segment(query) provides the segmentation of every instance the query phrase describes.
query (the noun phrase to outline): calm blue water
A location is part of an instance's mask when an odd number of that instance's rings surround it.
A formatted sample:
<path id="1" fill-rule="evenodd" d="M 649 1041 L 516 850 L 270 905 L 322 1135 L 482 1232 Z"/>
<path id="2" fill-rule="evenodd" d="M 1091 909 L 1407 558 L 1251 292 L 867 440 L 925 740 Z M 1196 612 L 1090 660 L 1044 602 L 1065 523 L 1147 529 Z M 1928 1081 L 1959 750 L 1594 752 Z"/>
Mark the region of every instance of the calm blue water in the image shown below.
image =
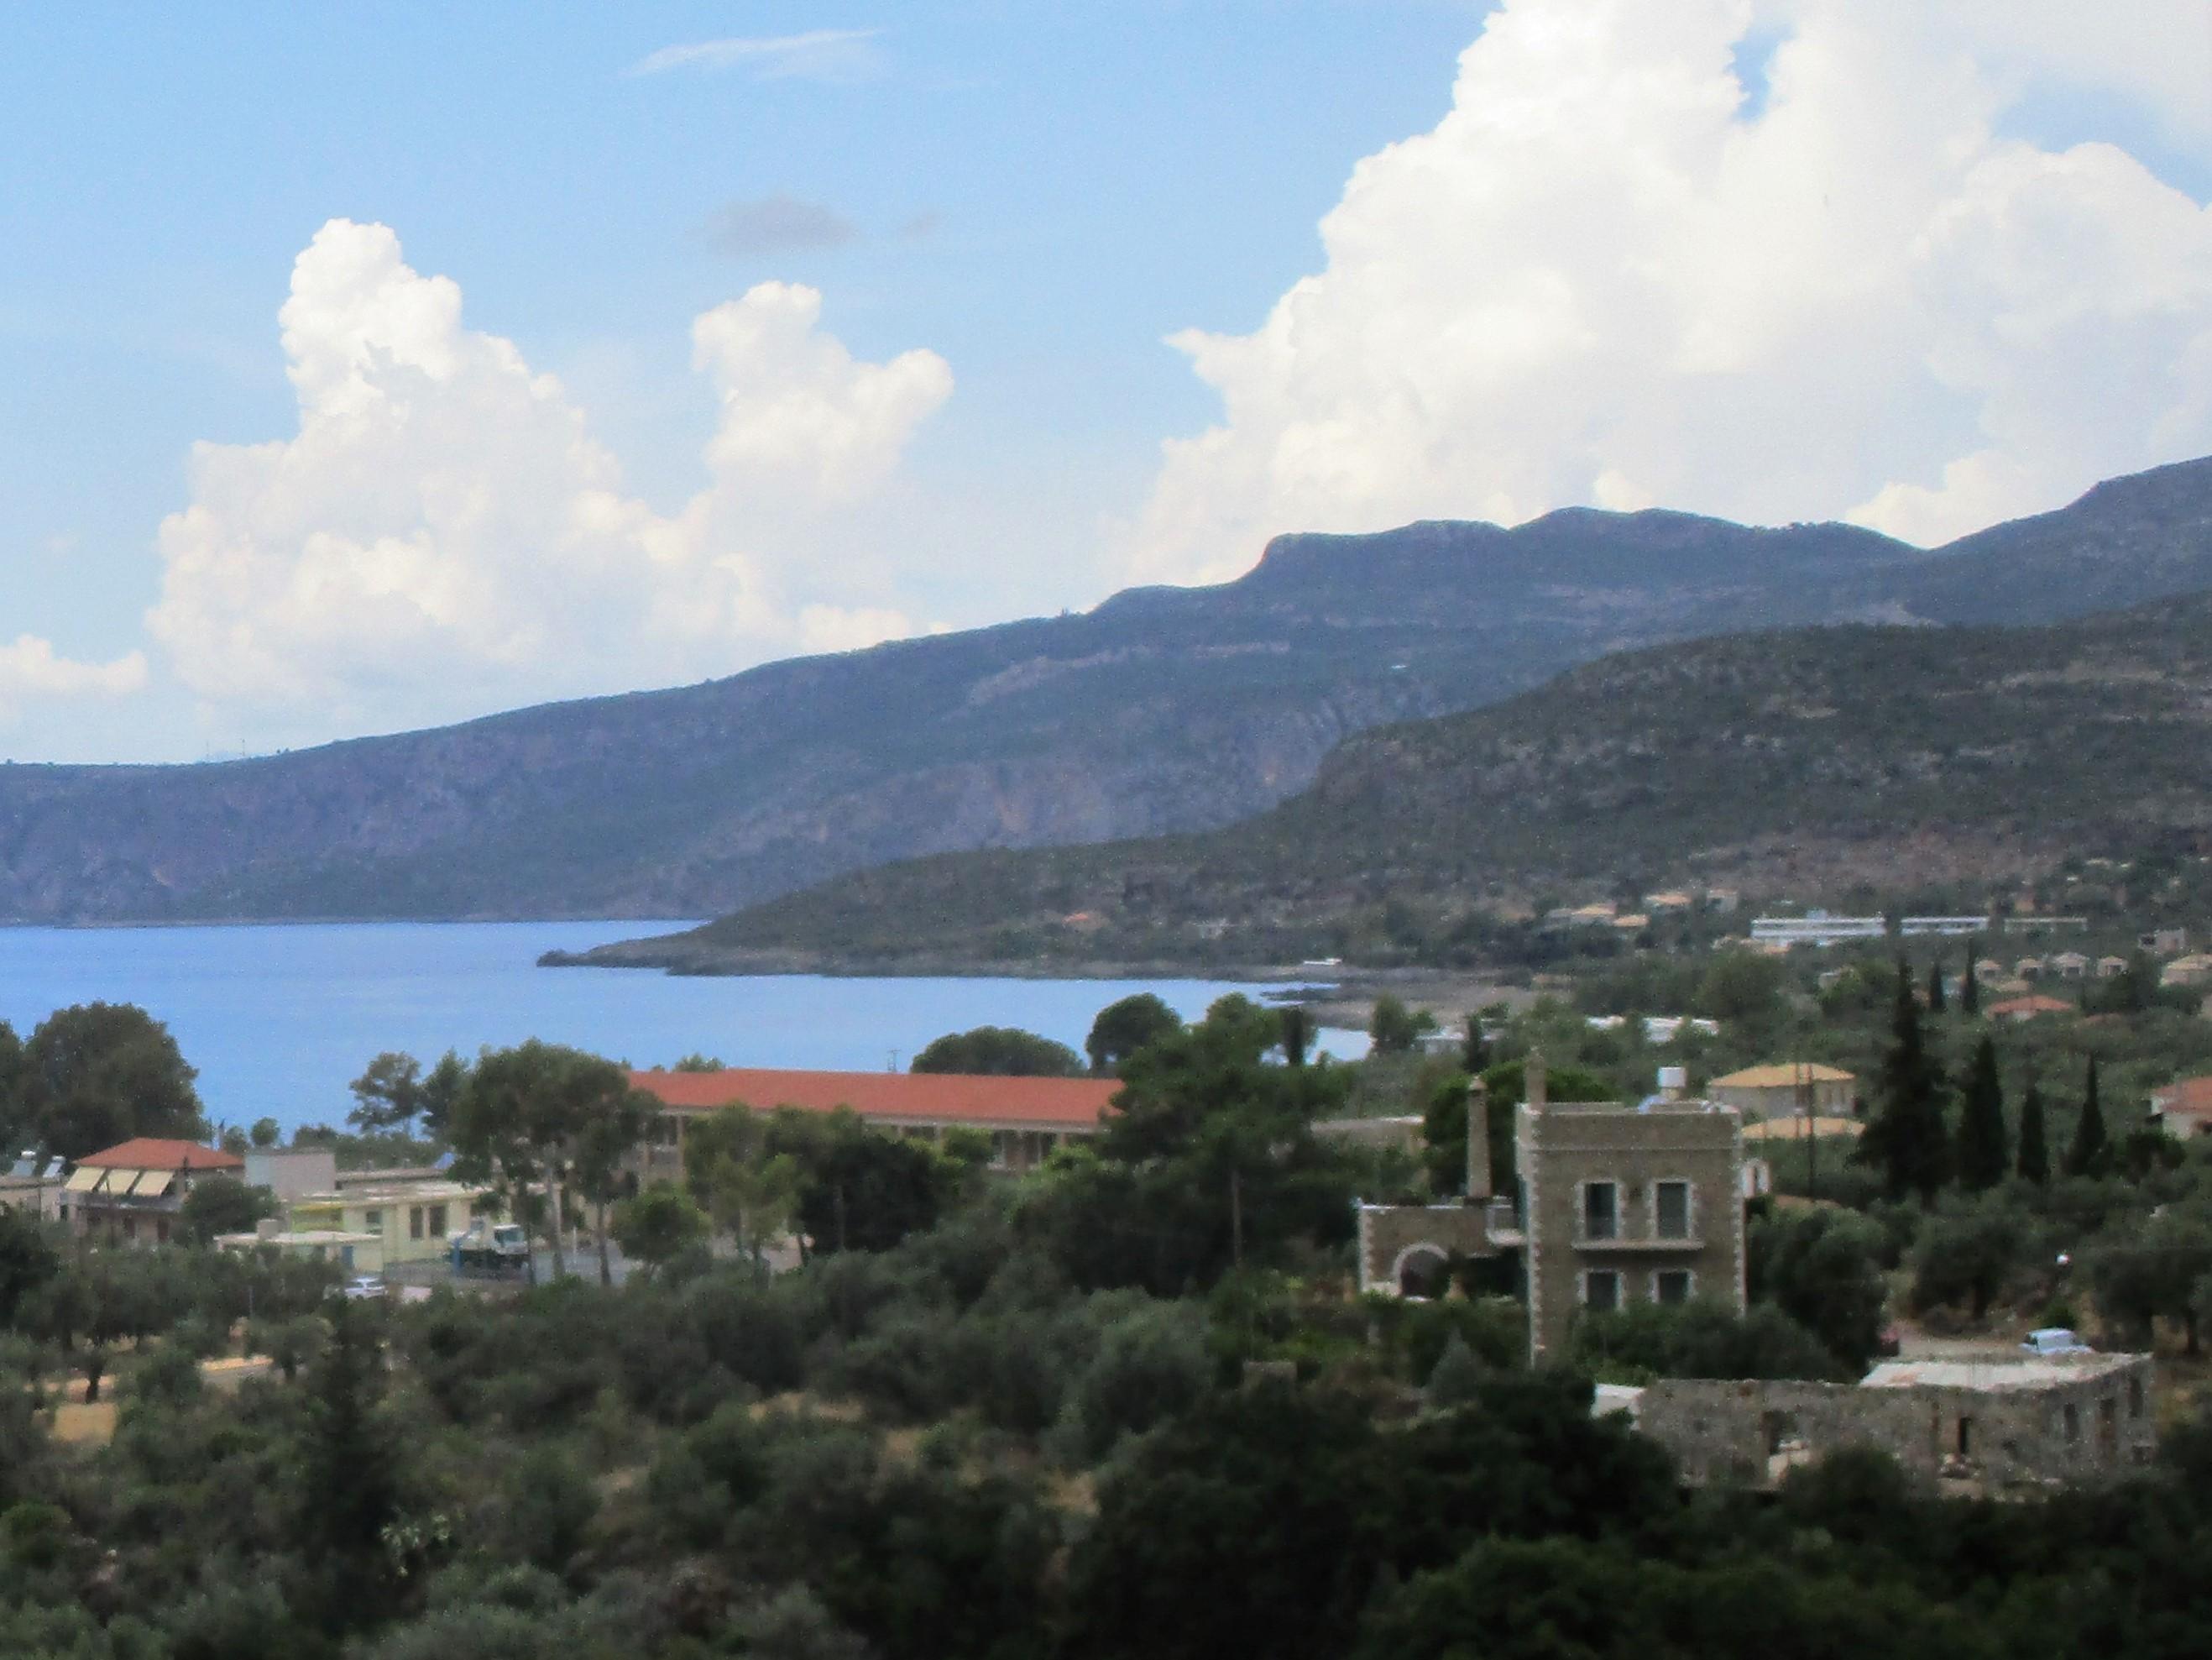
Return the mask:
<path id="1" fill-rule="evenodd" d="M 314 1122 L 340 1123 L 352 1102 L 345 1086 L 378 1052 L 398 1049 L 430 1061 L 450 1047 L 464 1055 L 536 1037 L 652 1067 L 702 1052 L 736 1065 L 853 1070 L 902 1067 L 933 1037 L 987 1024 L 1025 1027 L 1080 1049 L 1097 1010 L 1131 992 L 1151 989 L 1188 1018 L 1236 986 L 1217 982 L 948 979 L 678 978 L 644 970 L 536 968 L 538 955 L 682 928 L 681 922 L 386 924 L 69 930 L 0 928 L 0 1014 L 25 1036 L 53 1008 L 94 1000 L 139 1004 L 168 1025 L 191 1065 L 210 1119 L 240 1125 L 269 1116 L 288 1128 Z"/>

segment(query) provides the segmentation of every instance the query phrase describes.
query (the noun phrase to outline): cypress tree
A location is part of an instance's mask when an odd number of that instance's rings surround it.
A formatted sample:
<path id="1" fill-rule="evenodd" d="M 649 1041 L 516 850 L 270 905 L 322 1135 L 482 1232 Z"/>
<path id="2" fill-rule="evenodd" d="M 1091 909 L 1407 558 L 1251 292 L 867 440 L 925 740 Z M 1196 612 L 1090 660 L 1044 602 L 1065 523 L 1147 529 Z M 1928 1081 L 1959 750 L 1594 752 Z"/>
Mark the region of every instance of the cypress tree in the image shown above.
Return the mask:
<path id="1" fill-rule="evenodd" d="M 2017 1171 L 2021 1177 L 2039 1185 L 2048 1184 L 2051 1171 L 2046 1140 L 2045 1111 L 2038 1085 L 2032 1076 L 2026 1087 L 2021 1107 Z"/>
<path id="2" fill-rule="evenodd" d="M 1970 939 L 1968 942 L 1966 970 L 1961 986 L 1960 1001 L 1962 1012 L 1971 1018 L 1978 1016 L 1980 998 L 1978 982 L 1975 963 L 1975 954 L 1978 946 L 1978 940 Z"/>
<path id="3" fill-rule="evenodd" d="M 2063 1172 L 2070 1177 L 2101 1175 L 2108 1156 L 2108 1139 L 2100 1103 L 2096 1057 L 2091 1056 L 2087 1063 L 2084 1099 L 2075 1129 L 2063 1161 Z"/>
<path id="4" fill-rule="evenodd" d="M 1927 1008 L 1929 1012 L 1940 1014 L 1946 1011 L 1947 1004 L 1944 982 L 1943 959 L 1939 956 L 1932 963 L 1929 973 L 1927 996 Z"/>
<path id="5" fill-rule="evenodd" d="M 1893 1019 L 1893 1043 L 1878 1072 L 1876 1084 L 1877 1110 L 1861 1139 L 1854 1158 L 1880 1167 L 1892 1198 L 1915 1192 L 1929 1206 L 1950 1174 L 1951 1151 L 1943 1109 L 1942 1074 L 1927 1050 L 1909 964 L 1899 961 Z"/>
<path id="6" fill-rule="evenodd" d="M 1957 1144 L 1957 1166 L 1960 1185 L 1970 1191 L 1984 1191 L 1996 1185 L 2004 1178 L 2008 1161 L 2008 1138 L 1994 1039 L 1984 1034 L 1977 1045 L 1966 1084 Z"/>

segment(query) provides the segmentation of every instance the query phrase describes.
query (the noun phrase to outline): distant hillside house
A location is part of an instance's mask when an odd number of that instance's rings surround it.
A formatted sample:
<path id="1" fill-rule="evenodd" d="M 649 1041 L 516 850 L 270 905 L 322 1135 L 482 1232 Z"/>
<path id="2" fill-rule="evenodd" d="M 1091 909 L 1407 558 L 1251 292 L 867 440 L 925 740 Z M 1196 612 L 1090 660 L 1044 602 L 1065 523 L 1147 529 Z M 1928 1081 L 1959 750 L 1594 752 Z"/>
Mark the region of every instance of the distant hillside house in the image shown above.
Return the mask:
<path id="1" fill-rule="evenodd" d="M 1989 1005 L 1985 1012 L 1990 1018 L 2017 1023 L 2049 1015 L 2074 1013 L 2078 1012 L 2074 1005 L 2047 994 L 2036 994 L 2001 1000 Z"/>
<path id="2" fill-rule="evenodd" d="M 2150 1116 L 2154 1124 L 2177 1140 L 2187 1140 L 2212 1132 L 2212 1075 L 2181 1079 L 2150 1092 Z"/>
<path id="3" fill-rule="evenodd" d="M 823 1114 L 847 1108 L 872 1129 L 938 1142 L 948 1129 L 971 1128 L 990 1136 L 994 1167 L 1022 1171 L 1034 1166 L 1065 1139 L 1097 1135 L 1120 1083 L 1115 1079 L 1030 1078 L 922 1073 L 824 1072 L 729 1067 L 717 1072 L 634 1071 L 632 1085 L 658 1098 L 666 1110 L 654 1124 L 637 1164 L 641 1180 L 673 1179 L 681 1173 L 681 1140 L 688 1121 L 739 1104 L 763 1112 L 786 1108 Z"/>
<path id="4" fill-rule="evenodd" d="M 138 1138 L 83 1157 L 64 1186 L 76 1233 L 100 1235 L 113 1242 L 153 1244 L 170 1242 L 177 1217 L 195 1182 L 215 1174 L 242 1178 L 246 1161 L 227 1152 L 185 1140 Z"/>
<path id="5" fill-rule="evenodd" d="M 2194 987 L 2212 980 L 2212 956 L 2192 954 L 2177 958 L 2165 964 L 2160 975 L 2162 986 Z"/>
<path id="6" fill-rule="evenodd" d="M 2154 955 L 2170 958 L 2186 952 L 2188 946 L 2188 932 L 2184 927 L 2165 927 L 2152 930 L 2139 935 L 2136 942 L 2139 949 Z"/>
<path id="7" fill-rule="evenodd" d="M 1853 1073 L 1817 1062 L 1771 1064 L 1749 1067 L 1710 1081 L 1706 1090 L 1707 1098 L 1735 1108 L 1750 1122 L 1798 1116 L 1808 1104 L 1817 1116 L 1848 1117 L 1851 1111 L 1857 1081 Z M 1807 1100 L 1801 1104 L 1801 1087 Z"/>

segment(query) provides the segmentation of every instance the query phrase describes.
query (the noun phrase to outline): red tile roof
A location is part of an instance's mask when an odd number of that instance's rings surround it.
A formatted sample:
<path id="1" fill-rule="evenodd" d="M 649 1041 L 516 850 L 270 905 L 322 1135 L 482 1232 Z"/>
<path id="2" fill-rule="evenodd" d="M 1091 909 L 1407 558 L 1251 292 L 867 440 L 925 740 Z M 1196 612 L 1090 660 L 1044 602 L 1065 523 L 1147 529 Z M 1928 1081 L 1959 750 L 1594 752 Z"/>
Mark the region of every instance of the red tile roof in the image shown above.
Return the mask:
<path id="1" fill-rule="evenodd" d="M 848 1107 L 865 1121 L 908 1123 L 961 1124 L 1066 1131 L 1096 1130 L 1120 1084 L 1113 1079 L 1018 1078 L 991 1076 L 730 1068 L 717 1072 L 632 1072 L 632 1084 L 678 1110 L 705 1110 L 740 1104 L 764 1111 L 785 1106 L 821 1113 Z"/>
<path id="2" fill-rule="evenodd" d="M 1989 1006 L 1984 1012 L 1993 1018 L 2018 1016 L 2026 1017 L 2046 1013 L 2069 1013 L 2077 1012 L 2075 1005 L 2058 999 L 2039 994 L 1998 1001 Z"/>
<path id="3" fill-rule="evenodd" d="M 81 1167 L 180 1171 L 185 1170 L 242 1171 L 245 1160 L 224 1151 L 186 1140 L 137 1137 L 124 1143 L 86 1156 L 76 1161 Z"/>
<path id="4" fill-rule="evenodd" d="M 2154 1111 L 2179 1116 L 2198 1117 L 2212 1116 L 2212 1075 L 2179 1080 L 2153 1091 L 2150 1098 Z"/>

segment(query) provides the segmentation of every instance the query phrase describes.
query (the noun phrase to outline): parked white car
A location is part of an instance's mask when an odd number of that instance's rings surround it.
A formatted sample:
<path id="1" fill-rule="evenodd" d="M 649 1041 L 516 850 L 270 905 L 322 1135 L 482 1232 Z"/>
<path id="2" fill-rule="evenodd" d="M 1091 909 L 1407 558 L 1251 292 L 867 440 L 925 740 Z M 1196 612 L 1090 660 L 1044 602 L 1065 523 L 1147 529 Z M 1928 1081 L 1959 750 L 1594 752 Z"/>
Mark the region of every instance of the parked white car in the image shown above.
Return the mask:
<path id="1" fill-rule="evenodd" d="M 356 1276 L 345 1282 L 342 1288 L 342 1295 L 349 1299 L 373 1299 L 384 1298 L 386 1294 L 386 1282 L 379 1276 L 374 1275 Z"/>
<path id="2" fill-rule="evenodd" d="M 2032 1331 L 2020 1347 L 2029 1354 L 2045 1358 L 2057 1356 L 2087 1354 L 2095 1352 L 2070 1329 L 2048 1328 Z"/>

